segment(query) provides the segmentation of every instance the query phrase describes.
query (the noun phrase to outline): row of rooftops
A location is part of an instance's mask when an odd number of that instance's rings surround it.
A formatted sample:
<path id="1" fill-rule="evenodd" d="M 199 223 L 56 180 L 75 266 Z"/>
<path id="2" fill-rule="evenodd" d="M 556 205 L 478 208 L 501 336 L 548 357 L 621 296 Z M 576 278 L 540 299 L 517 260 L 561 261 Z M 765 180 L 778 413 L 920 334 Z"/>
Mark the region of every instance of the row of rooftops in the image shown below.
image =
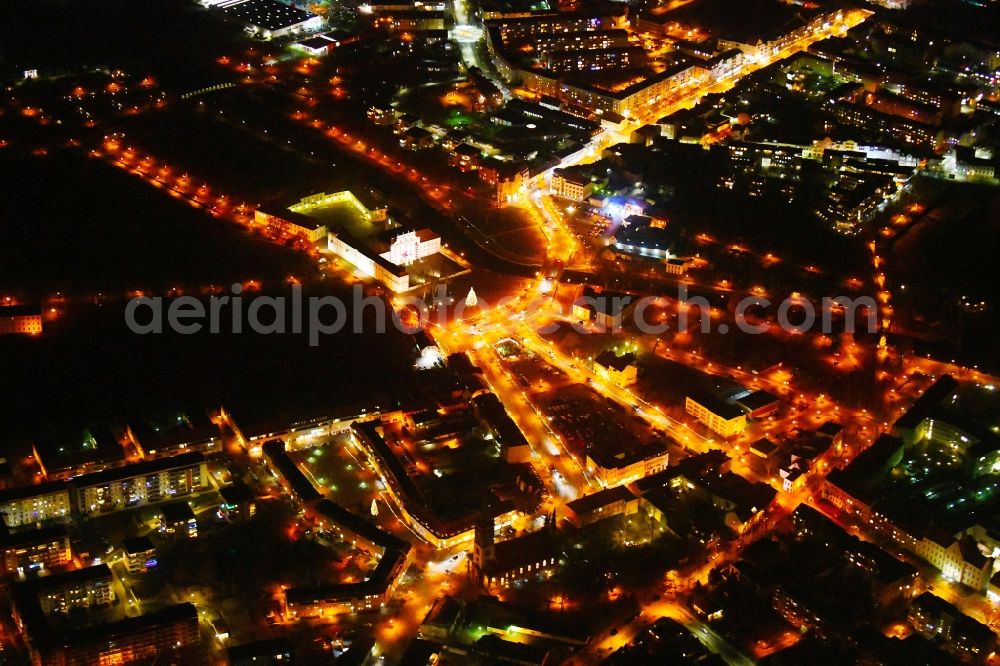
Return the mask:
<path id="1" fill-rule="evenodd" d="M 318 219 L 292 210 L 273 202 L 266 202 L 258 207 L 256 211 L 263 215 L 280 219 L 293 224 L 299 228 L 315 231 L 322 228 L 326 228 L 326 224 Z"/>
<path id="2" fill-rule="evenodd" d="M 341 239 L 348 245 L 359 252 L 368 259 L 392 275 L 397 276 L 402 276 L 407 274 L 406 268 L 395 264 L 391 262 L 372 249 L 367 242 L 359 238 L 344 227 L 339 225 L 335 228 L 329 230 L 331 234 Z"/>
<path id="3" fill-rule="evenodd" d="M 193 632 L 197 632 L 198 614 L 196 607 L 190 603 L 182 603 L 158 610 L 112 622 L 98 624 L 62 632 L 53 631 L 43 617 L 43 623 L 34 622 L 28 632 L 31 638 L 32 646 L 42 654 L 63 648 L 70 648 L 77 650 L 122 642 L 151 631 L 172 627 L 182 623 L 190 624 Z"/>
<path id="4" fill-rule="evenodd" d="M 820 633 L 834 633 L 839 629 L 854 626 L 876 605 L 890 605 L 909 596 L 907 591 L 917 581 L 918 569 L 887 553 L 877 546 L 846 533 L 823 515 L 803 504 L 792 515 L 793 530 L 777 530 L 747 546 L 733 567 L 739 578 L 748 581 L 762 596 L 788 599 L 801 617 L 811 617 Z"/>
<path id="5" fill-rule="evenodd" d="M 183 446 L 198 446 L 220 437 L 219 428 L 202 409 L 189 409 L 176 416 L 176 421 L 162 424 L 154 421 L 140 420 L 129 424 L 129 431 L 142 449 L 147 452 L 170 450 Z"/>
<path id="6" fill-rule="evenodd" d="M 419 491 L 395 454 L 379 431 L 381 423 L 377 420 L 352 423 L 352 431 L 379 460 L 387 477 L 386 481 L 397 488 L 408 511 L 427 529 L 437 537 L 443 539 L 451 537 L 473 528 L 478 514 L 472 513 L 450 521 L 443 521 L 432 513 Z"/>
<path id="7" fill-rule="evenodd" d="M 635 481 L 632 486 L 637 494 L 643 495 L 669 485 L 674 479 L 683 478 L 694 484 L 699 485 L 712 494 L 730 501 L 736 506 L 735 510 L 742 520 L 746 520 L 755 512 L 761 510 L 773 501 L 777 493 L 771 486 L 763 483 L 753 483 L 730 471 L 730 462 L 725 453 L 719 450 L 710 451 L 683 459 L 674 466 Z"/>
<path id="8" fill-rule="evenodd" d="M 583 91 L 604 96 L 610 99 L 623 100 L 640 91 L 668 80 L 683 72 L 695 68 L 710 71 L 719 65 L 742 56 L 742 52 L 737 48 L 729 48 L 706 59 L 692 59 L 682 56 L 661 72 L 653 73 L 619 89 L 602 86 L 579 76 L 563 76 L 537 66 L 528 66 L 528 70 L 537 75 L 563 81 L 568 85 Z M 492 43 L 498 44 L 502 43 L 500 27 L 506 25 L 529 24 L 534 23 L 543 24 L 547 17 L 532 16 L 515 19 L 507 19 L 487 21 L 487 29 L 490 33 Z M 643 17 L 647 20 L 666 22 L 669 13 L 659 17 Z M 570 33 L 552 33 L 556 36 L 563 36 Z"/>
<path id="9" fill-rule="evenodd" d="M 390 533 L 383 530 L 371 522 L 346 509 L 328 498 L 324 498 L 314 504 L 311 509 L 318 514 L 330 520 L 337 525 L 381 547 L 385 550 L 397 550 L 405 552 L 410 549 L 410 544 Z"/>
<path id="10" fill-rule="evenodd" d="M 489 426 L 495 434 L 496 439 L 501 446 L 507 448 L 527 445 L 527 441 L 520 429 L 510 416 L 503 404 L 494 393 L 485 393 L 473 398 L 473 403 L 479 415 Z"/>
<path id="11" fill-rule="evenodd" d="M 324 408 L 316 409 L 300 406 L 293 407 L 291 411 L 285 411 L 276 416 L 263 416 L 255 411 L 247 411 L 237 408 L 228 412 L 240 433 L 247 441 L 266 440 L 288 432 L 308 430 L 339 419 L 352 418 L 360 414 L 379 411 L 384 405 L 372 398 L 364 402 L 335 409 Z"/>
<path id="12" fill-rule="evenodd" d="M 581 497 L 567 503 L 566 507 L 578 515 L 587 515 L 618 502 L 628 502 L 637 498 L 627 486 L 614 486 Z"/>
<path id="13" fill-rule="evenodd" d="M 928 614 L 940 620 L 950 618 L 952 635 L 958 634 L 967 639 L 978 642 L 996 642 L 996 635 L 990 627 L 979 622 L 965 614 L 954 605 L 928 591 L 916 597 L 911 604 L 911 608 Z"/>
<path id="14" fill-rule="evenodd" d="M 586 627 L 572 618 L 556 618 L 531 612 L 526 608 L 499 601 L 497 597 L 482 594 L 477 600 L 459 602 L 448 596 L 438 597 L 423 620 L 421 634 L 430 629 L 439 634 L 451 634 L 472 627 L 483 627 L 488 633 L 471 645 L 444 646 L 432 640 L 420 638 L 414 640 L 403 656 L 402 664 L 418 664 L 433 663 L 433 655 L 441 655 L 442 663 L 458 660 L 464 663 L 470 657 L 484 659 L 490 663 L 549 664 L 549 651 L 544 647 L 500 639 L 513 627 L 528 635 L 546 642 L 555 642 L 577 646 L 585 644 L 590 636 Z"/>
<path id="15" fill-rule="evenodd" d="M 820 512 L 805 504 L 798 506 L 792 516 L 793 521 L 800 531 L 814 534 L 827 542 L 838 551 L 851 553 L 865 560 L 870 566 L 871 574 L 879 581 L 886 584 L 896 582 L 906 577 L 916 575 L 917 571 L 915 567 L 891 555 L 881 548 L 874 544 L 847 533 Z"/>
<path id="16" fill-rule="evenodd" d="M 923 420 L 936 414 L 947 399 L 953 399 L 958 388 L 958 383 L 951 375 L 943 375 L 935 381 L 895 423 L 893 428 L 910 430 L 915 429 Z"/>
<path id="17" fill-rule="evenodd" d="M 38 595 L 47 593 L 51 591 L 102 581 L 112 581 L 112 575 L 110 567 L 104 563 L 100 564 L 34 578 L 15 583 L 14 586 L 29 594 Z"/>
<path id="18" fill-rule="evenodd" d="M 917 399 L 913 406 L 893 424 L 892 434 L 885 433 L 879 436 L 873 444 L 859 454 L 846 468 L 832 470 L 826 477 L 829 484 L 883 514 L 899 527 L 915 538 L 925 536 L 932 539 L 947 532 L 927 524 L 927 520 L 913 515 L 912 507 L 901 499 L 883 496 L 881 486 L 895 466 L 902 461 L 908 437 L 918 429 L 925 420 L 932 419 L 956 425 L 975 436 L 983 435 L 983 439 L 973 444 L 968 453 L 974 460 L 985 453 L 1000 449 L 1000 440 L 993 433 L 962 416 L 954 406 L 959 385 L 951 376 L 943 375 Z M 940 537 L 949 545 L 955 541 L 951 533 Z"/>
<path id="19" fill-rule="evenodd" d="M 187 452 L 179 455 L 142 461 L 118 467 L 81 475 L 66 481 L 52 481 L 34 485 L 13 487 L 0 490 L 0 503 L 75 489 L 80 490 L 137 477 L 150 475 L 177 469 L 190 468 L 205 463 L 205 456 L 199 452 Z"/>
<path id="20" fill-rule="evenodd" d="M 316 218 L 293 211 L 275 202 L 269 202 L 260 206 L 257 210 L 260 214 L 286 221 L 306 230 L 314 231 L 325 229 L 330 234 L 340 239 L 345 243 L 381 268 L 393 275 L 400 276 L 406 275 L 406 268 L 395 264 L 381 256 L 379 252 L 370 247 L 368 242 L 358 237 L 343 225 L 339 224 L 323 222 Z M 404 227 L 386 230 L 381 237 L 385 240 L 391 240 L 396 236 L 412 230 Z M 434 235 L 429 229 L 414 229 L 423 241 Z M 427 131 L 420 128 L 414 127 L 410 130 Z"/>
<path id="21" fill-rule="evenodd" d="M 645 460 L 649 460 L 666 455 L 668 451 L 667 439 L 657 438 L 646 444 L 622 442 L 617 445 L 593 447 L 586 455 L 600 467 L 607 470 L 625 468 Z"/>
<path id="22" fill-rule="evenodd" d="M 537 75 L 555 80 L 564 81 L 567 86 L 615 100 L 623 100 L 649 87 L 669 80 L 681 73 L 695 68 L 706 69 L 703 61 L 684 58 L 670 65 L 662 71 L 643 77 L 621 89 L 610 89 L 581 80 L 577 77 L 554 72 L 534 65 L 525 69 Z"/>
<path id="23" fill-rule="evenodd" d="M 690 27 L 694 26 L 706 30 L 718 38 L 751 44 L 761 41 L 774 41 L 805 25 L 812 19 L 824 12 L 828 12 L 838 8 L 832 3 L 821 2 L 808 5 L 789 5 L 777 0 L 758 0 L 751 10 L 739 0 L 695 0 L 659 15 L 643 14 L 642 20 L 665 24 L 675 22 Z"/>
<path id="24" fill-rule="evenodd" d="M 558 531 L 550 525 L 540 530 L 495 543 L 493 547 L 493 558 L 482 562 L 480 568 L 486 577 L 498 577 L 510 572 L 517 571 L 522 567 L 536 564 L 544 560 L 557 559 L 563 555 L 562 545 L 563 541 Z M 491 524 L 487 529 L 493 529 Z"/>
<path id="25" fill-rule="evenodd" d="M 554 108 L 537 103 L 519 99 L 513 99 L 506 105 L 505 109 L 512 110 L 529 117 L 548 121 L 558 125 L 565 125 L 592 136 L 600 130 L 600 123 Z"/>
<path id="26" fill-rule="evenodd" d="M 301 502 L 306 503 L 322 499 L 323 495 L 317 490 L 286 451 L 286 443 L 282 440 L 276 439 L 263 443 L 262 448 L 263 455 L 277 470 L 289 485 L 292 491 Z"/>
<path id="27" fill-rule="evenodd" d="M 108 424 L 101 424 L 88 428 L 82 435 L 82 440 L 71 442 L 46 438 L 40 438 L 33 443 L 32 449 L 38 463 L 46 477 L 73 472 L 80 468 L 96 465 L 120 465 L 126 458 L 125 450 Z"/>
<path id="28" fill-rule="evenodd" d="M 59 524 L 29 530 L 22 530 L 11 533 L 3 518 L 3 514 L 0 514 L 0 549 L 6 549 L 51 542 L 60 539 L 68 538 L 68 532 L 66 526 Z"/>
<path id="29" fill-rule="evenodd" d="M 222 435 L 205 408 L 192 407 L 150 418 L 130 418 L 127 424 L 103 423 L 91 426 L 73 436 L 53 436 L 39 437 L 33 442 L 32 450 L 41 469 L 47 478 L 64 478 L 101 467 L 122 465 L 126 459 L 126 449 L 122 442 L 135 444 L 140 455 L 152 455 L 203 447 L 212 443 Z"/>
<path id="30" fill-rule="evenodd" d="M 978 87 L 975 83 L 967 79 L 955 78 L 932 78 L 925 73 L 904 68 L 897 63 L 884 59 L 877 64 L 850 53 L 859 42 L 891 42 L 893 47 L 902 50 L 902 48 L 919 49 L 928 47 L 928 41 L 943 46 L 948 39 L 913 39 L 914 32 L 908 32 L 905 37 L 890 36 L 883 32 L 860 32 L 866 25 L 878 27 L 879 23 L 869 23 L 854 29 L 856 37 L 829 37 L 811 44 L 807 52 L 838 62 L 838 69 L 847 68 L 850 72 L 881 80 L 905 83 L 920 89 L 952 98 L 976 94 Z M 923 26 L 920 31 L 924 31 L 927 26 Z"/>
<path id="31" fill-rule="evenodd" d="M 488 27 L 493 27 L 541 24 L 549 22 L 569 24 L 581 20 L 588 20 L 600 25 L 606 22 L 612 24 L 628 15 L 628 7 L 617 3 L 607 3 L 602 6 L 586 10 L 574 11 L 562 11 L 546 10 L 533 12 L 528 16 L 520 16 L 490 19 L 485 22 Z"/>
<path id="32" fill-rule="evenodd" d="M 406 561 L 412 546 L 408 543 L 323 496 L 312 484 L 288 454 L 284 440 L 275 439 L 267 442 L 262 446 L 263 453 L 291 487 L 296 496 L 308 509 L 347 531 L 351 532 L 382 548 L 382 554 L 375 568 L 362 582 L 300 587 L 285 590 L 285 601 L 292 605 L 306 605 L 347 601 L 384 593 L 399 573 L 399 568 Z"/>
<path id="33" fill-rule="evenodd" d="M 620 226 L 614 233 L 613 241 L 618 246 L 626 246 L 640 248 L 645 250 L 672 253 L 676 250 L 677 240 L 673 233 L 664 228 L 652 224 L 652 218 L 647 216 L 633 215 L 626 219 L 627 224 Z"/>
<path id="34" fill-rule="evenodd" d="M 406 550 L 389 549 L 384 551 L 376 566 L 363 581 L 351 583 L 343 583 L 291 588 L 285 591 L 286 603 L 292 606 L 305 606 L 323 603 L 341 603 L 376 595 L 383 595 L 399 573 L 399 568 L 408 556 L 409 544 Z"/>
<path id="35" fill-rule="evenodd" d="M 101 485 L 134 477 L 161 473 L 170 470 L 197 466 L 206 462 L 205 456 L 199 452 L 188 452 L 174 456 L 136 462 L 122 467 L 114 468 L 74 477 L 71 482 L 75 487 L 80 488 Z"/>
<path id="36" fill-rule="evenodd" d="M 247 664 L 270 664 L 288 659 L 288 663 L 293 663 L 294 653 L 294 646 L 288 638 L 283 637 L 256 640 L 227 648 L 226 655 L 229 664 L 236 666 L 243 666 Z"/>

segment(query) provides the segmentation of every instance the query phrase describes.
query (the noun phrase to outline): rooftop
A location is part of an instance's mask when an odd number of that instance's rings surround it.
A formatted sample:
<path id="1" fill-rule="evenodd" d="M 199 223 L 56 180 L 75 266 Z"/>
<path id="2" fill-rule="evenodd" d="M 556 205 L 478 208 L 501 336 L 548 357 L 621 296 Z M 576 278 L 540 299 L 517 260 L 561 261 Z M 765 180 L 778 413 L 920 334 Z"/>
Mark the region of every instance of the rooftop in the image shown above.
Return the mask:
<path id="1" fill-rule="evenodd" d="M 107 424 L 99 424 L 69 437 L 62 437 L 58 439 L 43 438 L 36 441 L 33 448 L 38 457 L 38 461 L 48 474 L 71 471 L 86 465 L 97 465 L 121 463 L 125 458 L 125 451 L 112 430 Z"/>
<path id="2" fill-rule="evenodd" d="M 777 444 L 766 438 L 761 438 L 753 443 L 750 450 L 760 455 L 767 456 L 777 450 Z"/>
<path id="3" fill-rule="evenodd" d="M 719 417 L 728 420 L 734 419 L 745 414 L 744 410 L 738 406 L 727 401 L 713 393 L 705 391 L 697 391 L 688 395 L 689 398 Z"/>
<path id="4" fill-rule="evenodd" d="M 263 444 L 262 451 L 266 457 L 291 487 L 293 491 L 303 503 L 323 498 L 322 494 L 317 491 L 313 485 L 288 454 L 285 448 L 285 441 L 275 439 Z"/>
<path id="5" fill-rule="evenodd" d="M 513 447 L 525 445 L 527 441 L 520 429 L 510 416 L 506 409 L 496 395 L 492 393 L 485 393 L 473 399 L 473 403 L 481 418 L 486 421 L 495 434 L 496 439 L 501 446 L 508 447 Z"/>
<path id="6" fill-rule="evenodd" d="M 48 527 L 12 533 L 7 533 L 0 535 L 0 547 L 17 547 L 34 544 L 49 542 L 56 539 L 65 538 L 68 534 L 65 526 L 61 525 L 54 525 Z M 4 526 L 2 530 L 7 531 Z"/>
<path id="7" fill-rule="evenodd" d="M 223 3 L 221 7 L 227 16 L 268 31 L 274 31 L 298 25 L 316 17 L 316 15 L 302 9 L 274 0 L 237 0 L 233 2 Z"/>
<path id="8" fill-rule="evenodd" d="M 0 503 L 4 503 L 33 497 L 37 497 L 48 494 L 67 491 L 69 487 L 67 483 L 63 481 L 53 481 L 39 484 L 0 489 Z"/>
<path id="9" fill-rule="evenodd" d="M 228 505 L 235 506 L 241 503 L 251 501 L 255 499 L 255 493 L 249 486 L 239 481 L 219 489 L 220 496 L 224 503 Z"/>
<path id="10" fill-rule="evenodd" d="M 131 423 L 129 427 L 142 448 L 147 452 L 161 452 L 168 449 L 175 449 L 190 445 L 203 444 L 220 437 L 219 427 L 211 421 L 204 409 L 192 408 L 158 419 L 148 421 L 144 420 Z"/>
<path id="11" fill-rule="evenodd" d="M 615 486 L 579 498 L 568 503 L 567 507 L 578 515 L 583 515 L 591 513 L 616 502 L 623 501 L 629 501 L 635 499 L 633 493 L 625 486 Z"/>
<path id="12" fill-rule="evenodd" d="M 360 422 L 356 421 L 350 426 L 355 436 L 366 441 L 368 446 L 384 469 L 387 482 L 396 486 L 407 506 L 407 510 L 426 528 L 439 537 L 446 538 L 470 529 L 475 524 L 476 514 L 472 512 L 450 521 L 445 521 L 439 518 L 426 503 L 424 498 L 405 469 L 380 432 L 381 422 L 377 420 Z"/>
<path id="13" fill-rule="evenodd" d="M 686 3 L 675 3 L 676 8 L 661 15 L 667 21 L 673 21 L 709 32 L 713 37 L 753 44 L 759 40 L 768 41 L 778 38 L 803 25 L 820 11 L 814 3 L 810 5 L 785 3 L 778 0 L 754 0 L 748 3 L 742 0 L 696 0 Z"/>
<path id="14" fill-rule="evenodd" d="M 285 591 L 287 603 L 295 605 L 308 605 L 318 603 L 332 603 L 343 602 L 385 592 L 392 579 L 396 574 L 398 567 L 406 558 L 409 545 L 406 550 L 389 549 L 385 551 L 376 566 L 364 581 L 292 588 Z"/>
<path id="15" fill-rule="evenodd" d="M 52 649 L 62 646 L 78 648 L 86 646 L 114 641 L 159 627 L 168 627 L 180 622 L 198 623 L 198 612 L 192 603 L 183 603 L 114 622 L 86 627 L 55 635 L 36 637 L 36 633 L 32 632 L 32 640 L 37 647 L 42 642 L 43 647 Z"/>
<path id="16" fill-rule="evenodd" d="M 286 638 L 281 637 L 258 640 L 231 647 L 226 650 L 226 654 L 229 663 L 235 665 L 263 663 L 274 663 L 274 659 L 289 660 L 290 664 L 293 653 L 293 644 Z"/>
<path id="17" fill-rule="evenodd" d="M 495 561 L 483 562 L 483 571 L 489 575 L 495 575 L 491 572 L 503 573 L 516 570 L 524 566 L 537 563 L 546 559 L 557 557 L 561 554 L 561 544 L 557 534 L 552 529 L 543 529 L 504 541 L 497 542 L 494 547 Z"/>
<path id="18" fill-rule="evenodd" d="M 671 252 L 677 243 L 673 233 L 664 228 L 656 227 L 649 224 L 634 224 L 629 226 L 621 226 L 615 233 L 613 239 L 616 246 L 620 248 L 664 252 Z"/>
<path id="19" fill-rule="evenodd" d="M 91 581 L 106 579 L 110 581 L 112 577 L 111 569 L 106 563 L 31 579 L 17 585 L 23 586 L 34 594 L 38 595 L 48 591 L 81 584 Z"/>
<path id="20" fill-rule="evenodd" d="M 627 443 L 616 446 L 610 446 L 592 449 L 587 455 L 599 466 L 605 469 L 619 469 L 628 467 L 638 462 L 666 454 L 667 446 L 665 441 L 657 439 L 645 445 L 632 445 Z"/>
<path id="21" fill-rule="evenodd" d="M 595 364 L 621 372 L 628 367 L 636 364 L 636 355 L 630 352 L 620 356 L 611 350 L 605 350 L 595 358 Z"/>
<path id="22" fill-rule="evenodd" d="M 256 210 L 262 214 L 278 218 L 292 223 L 301 228 L 312 230 L 317 230 L 325 226 L 323 222 L 317 218 L 294 211 L 275 203 L 264 203 Z"/>
<path id="23" fill-rule="evenodd" d="M 0 317 L 41 316 L 41 307 L 37 305 L 9 305 L 7 306 L 0 306 Z"/>
<path id="24" fill-rule="evenodd" d="M 161 504 L 158 511 L 162 514 L 164 521 L 170 524 L 189 521 L 195 519 L 194 513 L 190 505 L 185 501 L 175 501 Z"/>
<path id="25" fill-rule="evenodd" d="M 930 592 L 924 592 L 912 601 L 911 606 L 939 617 L 953 617 L 952 631 L 953 635 L 959 633 L 972 640 L 995 640 L 995 635 L 990 628 L 966 615 L 959 609 L 952 604 Z"/>
<path id="26" fill-rule="evenodd" d="M 126 538 L 122 543 L 124 551 L 128 555 L 134 555 L 148 552 L 156 548 L 148 536 L 139 536 L 141 537 Z"/>
<path id="27" fill-rule="evenodd" d="M 77 488 L 99 485 L 134 477 L 153 474 L 173 469 L 196 466 L 205 463 L 205 456 L 199 452 L 189 452 L 179 455 L 151 460 L 147 460 L 120 467 L 79 476 L 73 479 L 73 483 Z"/>
<path id="28" fill-rule="evenodd" d="M 597 291 L 590 286 L 586 286 L 581 297 L 581 304 L 594 309 L 598 312 L 610 316 L 619 316 L 628 306 L 632 300 L 632 296 L 626 293 L 610 291 L 609 290 Z"/>
<path id="29" fill-rule="evenodd" d="M 371 522 L 351 512 L 329 499 L 323 499 L 316 503 L 314 510 L 321 515 L 329 519 L 334 523 L 348 531 L 352 532 L 385 549 L 392 549 L 405 551 L 410 548 L 409 544 L 395 536 L 381 529 Z"/>
<path id="30" fill-rule="evenodd" d="M 898 460 L 903 448 L 902 440 L 883 434 L 868 448 L 856 457 L 846 468 L 832 470 L 827 477 L 828 482 L 856 498 L 870 503 L 875 497 L 875 492 L 879 483 Z"/>
<path id="31" fill-rule="evenodd" d="M 764 390 L 756 390 L 743 397 L 733 400 L 734 403 L 749 412 L 753 412 L 772 405 L 780 401 L 778 397 Z"/>
<path id="32" fill-rule="evenodd" d="M 549 655 L 548 650 L 536 646 L 505 640 L 495 635 L 489 634 L 478 639 L 474 645 L 476 650 L 501 663 L 528 664 L 536 664 L 541 665 L 546 663 Z"/>

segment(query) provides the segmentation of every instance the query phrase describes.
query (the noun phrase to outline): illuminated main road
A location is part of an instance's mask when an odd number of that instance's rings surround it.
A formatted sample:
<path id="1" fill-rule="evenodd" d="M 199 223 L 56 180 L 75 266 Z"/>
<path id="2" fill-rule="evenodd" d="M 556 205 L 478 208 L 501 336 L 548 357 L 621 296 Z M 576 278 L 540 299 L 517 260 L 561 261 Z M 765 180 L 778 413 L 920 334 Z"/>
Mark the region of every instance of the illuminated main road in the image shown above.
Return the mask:
<path id="1" fill-rule="evenodd" d="M 697 452 L 719 447 L 732 454 L 725 444 L 703 436 L 628 389 L 607 383 L 580 359 L 571 358 L 536 332 L 541 324 L 566 320 L 555 299 L 545 297 L 557 287 L 562 268 L 571 266 L 581 248 L 577 238 L 552 202 L 540 192 L 547 185 L 551 170 L 531 180 L 514 202 L 526 210 L 540 227 L 548 243 L 546 262 L 527 292 L 512 299 L 507 305 L 478 313 L 434 331 L 441 344 L 450 351 L 467 351 L 480 367 L 484 368 L 489 382 L 531 443 L 535 460 L 547 463 L 540 471 L 551 470 L 548 480 L 554 503 L 593 491 L 596 485 L 560 442 L 560 438 L 549 426 L 539 406 L 532 404 L 531 396 L 511 378 L 492 346 L 501 339 L 511 338 L 579 383 L 589 382 L 600 394 L 635 413 L 651 426 L 670 434 L 678 443 Z M 841 33 L 871 15 L 861 10 L 847 13 L 842 22 L 799 41 L 765 61 L 749 65 L 731 79 L 685 89 L 625 125 L 621 130 L 602 129 L 583 150 L 559 165 L 563 167 L 599 159 L 603 149 L 626 138 L 631 129 L 698 102 L 703 95 L 730 89 L 739 78 L 807 48 L 812 42 Z M 694 618 L 684 603 L 683 586 L 668 589 L 665 582 L 663 600 L 643 606 L 641 613 L 613 636 L 591 643 L 580 658 L 584 661 L 594 660 L 632 640 L 643 627 L 661 617 L 674 617 L 690 628 L 695 636 L 731 664 L 745 665 L 753 662 L 734 649 L 708 627 Z M 468 40 L 459 39 L 465 62 L 471 66 L 481 66 L 468 0 L 455 0 L 456 23 Z M 705 579 L 710 571 L 739 555 L 736 547 L 716 551 L 693 570 L 681 572 L 686 584 Z M 778 512 L 788 511 L 810 498 L 811 478 L 794 492 L 779 491 Z M 753 480 L 773 481 L 777 479 L 760 479 L 734 456 L 734 470 Z"/>
<path id="2" fill-rule="evenodd" d="M 634 116 L 623 123 L 620 129 L 605 128 L 595 135 L 587 147 L 531 181 L 529 188 L 539 187 L 550 180 L 552 170 L 585 163 L 599 159 L 602 149 L 628 138 L 629 133 L 638 128 L 683 109 L 692 107 L 708 94 L 725 92 L 733 87 L 741 78 L 805 50 L 815 42 L 832 37 L 841 36 L 870 17 L 873 13 L 867 10 L 855 9 L 844 12 L 841 20 L 824 29 L 819 30 L 802 37 L 783 49 L 767 57 L 747 64 L 731 76 L 717 81 L 705 81 L 679 88 L 675 93 L 661 100 L 652 100 L 648 110 Z M 456 0 L 458 4 L 469 0 Z"/>

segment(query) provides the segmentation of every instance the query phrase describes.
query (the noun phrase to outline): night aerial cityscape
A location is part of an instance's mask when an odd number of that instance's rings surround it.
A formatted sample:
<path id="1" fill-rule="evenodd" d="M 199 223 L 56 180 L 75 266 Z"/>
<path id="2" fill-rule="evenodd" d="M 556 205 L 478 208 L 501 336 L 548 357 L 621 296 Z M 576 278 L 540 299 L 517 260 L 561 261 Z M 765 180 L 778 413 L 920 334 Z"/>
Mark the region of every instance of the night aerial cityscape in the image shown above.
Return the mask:
<path id="1" fill-rule="evenodd" d="M 4 0 L 0 9 L 0 665 L 75 666 L 136 664 L 675 665 L 1000 665 L 1000 341 L 1000 3 L 996 0 Z"/>

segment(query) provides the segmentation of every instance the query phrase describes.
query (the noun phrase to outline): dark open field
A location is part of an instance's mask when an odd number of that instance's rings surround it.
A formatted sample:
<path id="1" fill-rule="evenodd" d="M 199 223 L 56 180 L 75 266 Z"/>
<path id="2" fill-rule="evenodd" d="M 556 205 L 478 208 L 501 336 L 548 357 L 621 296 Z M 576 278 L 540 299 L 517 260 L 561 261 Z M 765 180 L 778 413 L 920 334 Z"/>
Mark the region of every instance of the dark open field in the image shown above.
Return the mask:
<path id="1" fill-rule="evenodd" d="M 5 175 L 5 186 L 0 191 L 0 296 L 12 292 L 26 300 L 45 299 L 57 292 L 87 296 L 100 292 L 115 296 L 131 290 L 162 291 L 175 287 L 195 288 L 253 279 L 266 284 L 281 283 L 291 274 L 305 277 L 315 270 L 312 260 L 298 252 L 269 243 L 237 225 L 214 218 L 171 197 L 134 176 L 72 150 L 42 158 L 26 157 L 12 153 L 0 153 L 0 169 Z"/>
<path id="2" fill-rule="evenodd" d="M 42 300 L 59 312 L 40 338 L 0 337 L 0 379 L 8 391 L 0 406 L 0 442 L 191 404 L 213 406 L 221 404 L 267 415 L 290 409 L 361 401 L 391 386 L 408 367 L 409 355 L 404 337 L 397 333 L 360 335 L 346 333 L 325 338 L 319 347 L 310 347 L 305 335 L 134 335 L 125 327 L 124 313 L 127 292 L 140 289 L 160 295 L 173 286 L 198 295 L 205 285 L 257 280 L 267 292 L 288 296 L 287 275 L 303 276 L 311 293 L 346 295 L 344 287 L 316 278 L 312 258 L 270 243 L 232 223 L 223 222 L 174 199 L 125 172 L 70 151 L 35 159 L 0 152 L 0 165 L 9 186 L 0 191 L 0 293 L 27 302 Z M 98 306 L 93 295 L 103 293 Z M 63 299 L 50 300 L 60 291 Z"/>
<path id="3" fill-rule="evenodd" d="M 139 74 L 154 72 L 165 87 L 177 90 L 189 90 L 219 82 L 223 72 L 213 61 L 220 55 L 232 53 L 246 45 L 238 26 L 225 23 L 201 8 L 196 2 L 185 0 L 89 0 L 85 2 L 70 0 L 11 0 L 0 4 L 0 77 L 14 79 L 28 69 L 37 69 L 43 77 L 89 68 L 122 68 Z"/>

